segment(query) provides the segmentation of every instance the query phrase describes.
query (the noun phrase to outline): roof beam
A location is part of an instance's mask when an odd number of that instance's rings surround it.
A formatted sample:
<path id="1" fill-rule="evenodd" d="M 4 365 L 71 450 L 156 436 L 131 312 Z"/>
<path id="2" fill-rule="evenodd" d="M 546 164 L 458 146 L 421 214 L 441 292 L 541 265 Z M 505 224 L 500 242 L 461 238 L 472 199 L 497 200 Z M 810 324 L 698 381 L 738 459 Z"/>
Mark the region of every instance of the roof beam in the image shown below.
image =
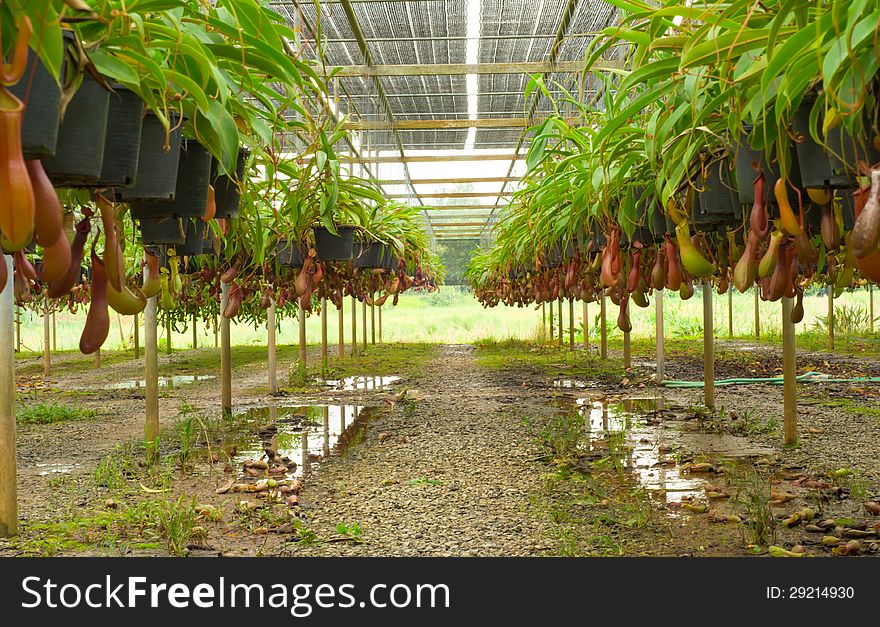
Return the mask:
<path id="1" fill-rule="evenodd" d="M 467 198 L 490 197 L 500 196 L 498 192 L 438 192 L 436 193 L 417 193 L 416 195 L 420 198 Z M 408 198 L 412 194 L 390 194 L 385 197 L 392 199 Z M 509 196 L 513 193 L 508 193 L 503 196 Z"/>
<path id="2" fill-rule="evenodd" d="M 340 155 L 341 158 L 348 161 L 363 161 L 369 163 L 423 163 L 446 162 L 497 161 L 510 161 L 525 160 L 526 154 L 515 155 L 508 153 L 506 154 L 475 154 L 471 155 L 463 154 L 435 155 L 418 155 L 398 157 L 396 156 L 388 156 L 366 157 L 362 159 L 351 158 L 351 155 Z"/>
<path id="3" fill-rule="evenodd" d="M 586 67 L 585 60 L 573 61 L 524 62 L 504 63 L 471 63 L 375 65 L 362 65 L 327 67 L 328 75 L 334 75 L 338 77 L 372 77 L 409 76 L 461 75 L 474 74 L 518 74 L 579 73 L 584 71 Z M 617 62 L 598 62 L 593 65 L 592 70 L 607 70 L 620 69 L 621 64 Z M 343 6 L 350 0 L 343 0 Z"/>
<path id="4" fill-rule="evenodd" d="M 375 182 L 384 185 L 401 185 L 411 183 L 415 185 L 426 184 L 458 184 L 483 183 L 514 182 L 520 180 L 520 177 L 475 177 L 473 178 L 435 178 L 413 179 L 409 181 L 402 179 L 380 179 Z"/>
<path id="5" fill-rule="evenodd" d="M 451 205 L 427 206 L 426 205 L 425 210 L 430 212 L 431 211 L 474 210 L 490 210 L 498 207 L 494 204 L 453 204 Z"/>
<path id="6" fill-rule="evenodd" d="M 386 121 L 348 121 L 343 125 L 347 130 L 421 130 L 444 129 L 493 128 L 527 128 L 534 125 L 537 120 L 533 118 L 515 117 L 517 118 L 482 118 L 473 120 L 465 119 L 413 120 L 400 120 L 392 122 Z"/>
<path id="7" fill-rule="evenodd" d="M 483 227 L 485 223 L 484 221 L 476 222 L 471 221 L 469 222 L 465 222 L 435 223 L 432 225 L 436 228 L 461 227 Z"/>

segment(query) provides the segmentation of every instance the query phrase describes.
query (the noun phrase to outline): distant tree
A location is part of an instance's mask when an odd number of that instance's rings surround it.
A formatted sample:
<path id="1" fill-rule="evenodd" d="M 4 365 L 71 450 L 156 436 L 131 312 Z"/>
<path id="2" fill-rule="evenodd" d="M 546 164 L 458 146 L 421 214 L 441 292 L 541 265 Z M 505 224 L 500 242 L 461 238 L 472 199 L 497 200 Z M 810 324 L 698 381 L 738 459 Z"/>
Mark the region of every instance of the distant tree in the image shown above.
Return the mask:
<path id="1" fill-rule="evenodd" d="M 441 258 L 446 270 L 445 284 L 450 285 L 460 285 L 464 284 L 464 272 L 475 250 L 479 243 L 479 239 L 473 239 L 449 240 L 438 239 L 436 245 L 436 252 Z"/>

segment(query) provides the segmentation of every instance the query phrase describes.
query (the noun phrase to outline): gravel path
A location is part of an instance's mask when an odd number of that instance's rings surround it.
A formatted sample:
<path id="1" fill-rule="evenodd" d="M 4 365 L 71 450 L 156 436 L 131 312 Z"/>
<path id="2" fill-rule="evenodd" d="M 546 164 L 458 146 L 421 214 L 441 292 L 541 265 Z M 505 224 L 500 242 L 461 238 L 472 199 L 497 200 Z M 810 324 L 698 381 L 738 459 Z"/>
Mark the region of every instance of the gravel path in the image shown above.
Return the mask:
<path id="1" fill-rule="evenodd" d="M 437 358 L 407 393 L 417 401 L 406 411 L 405 403 L 397 402 L 391 412 L 375 419 L 368 427 L 364 442 L 311 479 L 301 499 L 310 519 L 305 523 L 321 537 L 335 536 L 337 524 L 360 525 L 362 543 L 340 542 L 295 548 L 296 555 L 474 556 L 509 556 L 540 555 L 552 550 L 541 521 L 531 513 L 530 494 L 536 486 L 541 466 L 528 460 L 535 456 L 534 441 L 522 419 L 530 409 L 541 412 L 530 397 L 518 399 L 517 410 L 511 412 L 509 387 L 502 387 L 502 374 L 478 367 L 472 346 L 441 346 Z"/>

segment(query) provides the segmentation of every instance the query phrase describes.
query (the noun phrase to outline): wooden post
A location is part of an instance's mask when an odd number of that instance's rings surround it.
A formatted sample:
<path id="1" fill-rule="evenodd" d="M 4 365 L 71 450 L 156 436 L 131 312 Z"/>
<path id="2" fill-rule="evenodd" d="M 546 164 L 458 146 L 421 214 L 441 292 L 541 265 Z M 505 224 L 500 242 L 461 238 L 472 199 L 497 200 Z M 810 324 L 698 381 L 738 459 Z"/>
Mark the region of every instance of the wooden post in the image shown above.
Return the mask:
<path id="1" fill-rule="evenodd" d="M 362 314 L 361 318 L 362 328 L 362 340 L 363 352 L 366 353 L 367 349 L 367 344 L 368 340 L 367 335 L 367 308 L 366 301 L 362 301 Z"/>
<path id="2" fill-rule="evenodd" d="M 344 307 L 338 307 L 338 357 L 341 362 L 344 358 L 345 351 L 344 332 Z"/>
<path id="3" fill-rule="evenodd" d="M 277 381 L 277 354 L 276 331 L 276 307 L 274 298 L 271 298 L 267 313 L 267 321 L 268 379 L 269 393 L 273 395 L 277 394 L 278 390 Z"/>
<path id="4" fill-rule="evenodd" d="M 1 260 L 6 266 L 7 281 L 0 295 L 0 537 L 9 537 L 17 534 L 18 528 L 15 402 L 16 398 L 15 375 L 15 346 L 14 332 L 16 312 L 14 302 L 13 268 L 11 255 L 3 255 Z"/>
<path id="5" fill-rule="evenodd" d="M 327 316 L 328 312 L 327 307 L 327 299 L 323 298 L 321 302 L 321 320 L 322 342 L 322 374 L 328 370 L 328 333 Z"/>
<path id="6" fill-rule="evenodd" d="M 658 383 L 665 379 L 665 338 L 663 316 L 663 306 L 664 290 L 655 290 L 655 305 L 656 309 L 655 320 L 656 358 L 656 379 Z"/>
<path id="7" fill-rule="evenodd" d="M 588 308 L 588 304 L 587 300 L 583 300 L 582 305 L 582 318 L 583 342 L 583 346 L 585 350 L 589 350 L 589 325 Z"/>
<path id="8" fill-rule="evenodd" d="M 559 316 L 558 323 L 558 338 L 559 346 L 562 347 L 563 345 L 563 313 L 562 304 L 563 298 L 560 296 L 558 299 L 558 312 Z"/>
<path id="9" fill-rule="evenodd" d="M 375 302 L 373 301 L 370 306 L 371 310 L 371 344 L 374 345 L 376 344 L 376 311 Z M 375 293 L 373 293 L 372 297 L 375 298 Z"/>
<path id="10" fill-rule="evenodd" d="M 624 369 L 629 369 L 631 366 L 631 336 L 630 332 L 624 332 L 623 337 L 623 365 Z"/>
<path id="11" fill-rule="evenodd" d="M 756 284 L 753 289 L 754 291 L 754 318 L 755 338 L 760 340 L 760 321 L 759 302 L 760 302 L 759 293 L 760 287 Z"/>
<path id="12" fill-rule="evenodd" d="M 171 324 L 170 316 L 170 312 L 166 310 L 163 314 L 164 315 L 166 331 L 166 354 L 171 356 L 172 352 Z"/>
<path id="13" fill-rule="evenodd" d="M 154 296 L 148 299 L 144 312 L 144 335 L 145 379 L 145 439 L 147 446 L 147 458 L 150 463 L 155 460 L 158 450 L 159 424 L 158 353 L 158 296 Z M 144 271 L 145 279 L 148 271 L 145 267 Z"/>
<path id="14" fill-rule="evenodd" d="M 542 313 L 542 337 L 547 338 L 547 320 L 546 303 L 541 303 Z"/>
<path id="15" fill-rule="evenodd" d="M 52 313 L 52 350 L 57 352 L 57 336 L 56 315 L 54 311 Z"/>
<path id="16" fill-rule="evenodd" d="M 140 356 L 139 320 L 139 315 L 135 313 L 133 320 L 134 356 L 135 360 L 138 360 Z"/>
<path id="17" fill-rule="evenodd" d="M 569 298 L 569 346 L 571 351 L 574 351 L 574 330 L 573 326 L 574 320 L 574 302 L 573 298 Z"/>
<path id="18" fill-rule="evenodd" d="M 50 334 L 50 316 L 48 302 L 46 300 L 44 307 L 44 314 L 43 319 L 44 325 L 43 357 L 43 376 L 46 377 L 50 376 L 51 367 Z"/>
<path id="19" fill-rule="evenodd" d="M 834 286 L 830 284 L 827 288 L 827 323 L 828 331 L 829 349 L 834 351 L 835 345 L 835 332 L 834 309 Z"/>
<path id="20" fill-rule="evenodd" d="M 600 301 L 600 358 L 603 360 L 607 359 L 607 315 L 606 296 L 603 290 Z"/>
<path id="21" fill-rule="evenodd" d="M 791 315 L 793 303 L 791 298 L 782 297 L 783 362 L 784 400 L 784 445 L 794 445 L 797 440 L 797 395 L 795 325 L 791 322 Z"/>
<path id="22" fill-rule="evenodd" d="M 305 310 L 299 305 L 298 315 L 299 327 L 299 366 L 300 384 L 304 383 L 306 378 L 307 372 L 306 332 L 306 321 Z"/>
<path id="23" fill-rule="evenodd" d="M 94 368 L 96 369 L 100 369 L 102 365 L 101 360 L 102 359 L 101 354 L 101 350 L 99 347 L 98 349 L 95 353 L 95 357 Z"/>
<path id="24" fill-rule="evenodd" d="M 221 409 L 222 413 L 226 418 L 232 415 L 231 353 L 230 319 L 220 314 L 220 358 L 221 380 Z M 230 289 L 229 284 L 221 281 L 221 301 L 220 312 L 225 311 L 228 301 Z"/>
<path id="25" fill-rule="evenodd" d="M 549 308 L 548 306 L 549 312 L 549 342 L 552 342 L 555 336 L 554 327 L 554 313 L 553 304 L 551 300 Z"/>
<path id="26" fill-rule="evenodd" d="M 869 301 L 870 333 L 873 334 L 874 332 L 874 309 L 873 288 L 873 284 L 869 283 Z"/>
<path id="27" fill-rule="evenodd" d="M 382 315 L 382 311 L 383 307 L 381 305 L 378 309 L 378 327 L 379 343 L 382 344 L 383 342 L 383 334 Z"/>
<path id="28" fill-rule="evenodd" d="M 196 313 L 192 313 L 192 348 L 193 350 L 197 349 L 197 318 Z"/>
<path id="29" fill-rule="evenodd" d="M 733 293 L 733 287 L 729 285 L 727 290 L 728 312 L 728 336 L 731 340 L 733 337 L 733 305 L 732 301 Z"/>
<path id="30" fill-rule="evenodd" d="M 704 279 L 702 288 L 703 292 L 703 322 L 704 326 L 703 330 L 704 348 L 704 395 L 706 408 L 715 409 L 714 364 L 714 334 L 713 313 L 712 296 L 713 292 L 711 282 Z"/>
<path id="31" fill-rule="evenodd" d="M 215 347 L 216 349 L 219 345 L 218 337 L 219 325 L 218 315 L 216 314 L 215 313 L 214 324 L 214 339 Z"/>
<path id="32" fill-rule="evenodd" d="M 21 312 L 20 308 L 16 306 L 15 311 L 15 352 L 20 352 L 21 348 Z M 11 273 L 9 276 L 12 277 Z"/>
<path id="33" fill-rule="evenodd" d="M 356 317 L 357 309 L 356 305 L 357 305 L 356 297 L 352 295 L 351 303 L 352 305 L 351 309 L 352 313 L 351 315 L 352 333 L 351 351 L 352 356 L 355 356 L 357 351 L 357 322 Z"/>

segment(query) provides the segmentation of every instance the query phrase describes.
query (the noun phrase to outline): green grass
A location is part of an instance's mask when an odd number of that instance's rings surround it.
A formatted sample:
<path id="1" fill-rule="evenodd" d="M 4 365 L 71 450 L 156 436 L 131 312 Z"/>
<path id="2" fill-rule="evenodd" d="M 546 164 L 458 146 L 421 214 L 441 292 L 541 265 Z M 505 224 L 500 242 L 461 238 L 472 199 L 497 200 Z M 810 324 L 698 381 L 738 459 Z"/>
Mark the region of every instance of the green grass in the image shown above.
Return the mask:
<path id="1" fill-rule="evenodd" d="M 42 402 L 25 405 L 16 412 L 17 421 L 24 424 L 49 424 L 74 420 L 80 420 L 94 417 L 98 413 L 94 410 L 67 405 L 56 402 Z"/>

